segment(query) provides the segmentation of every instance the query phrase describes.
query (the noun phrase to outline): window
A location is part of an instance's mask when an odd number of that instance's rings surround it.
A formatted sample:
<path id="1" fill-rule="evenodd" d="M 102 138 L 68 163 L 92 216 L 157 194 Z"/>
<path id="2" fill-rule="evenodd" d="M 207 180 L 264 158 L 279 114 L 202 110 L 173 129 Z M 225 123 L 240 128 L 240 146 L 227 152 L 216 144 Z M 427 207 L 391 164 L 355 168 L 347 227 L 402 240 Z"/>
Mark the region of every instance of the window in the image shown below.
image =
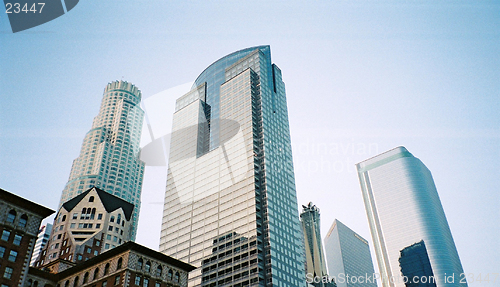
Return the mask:
<path id="1" fill-rule="evenodd" d="M 73 215 L 72 219 L 77 219 L 78 213 L 73 213 Z"/>
<path id="2" fill-rule="evenodd" d="M 150 272 L 151 268 L 151 262 L 149 261 L 147 261 L 145 265 L 145 270 L 146 272 Z"/>
<path id="3" fill-rule="evenodd" d="M 1 240 L 6 241 L 8 241 L 10 236 L 10 231 L 6 230 L 3 230 L 2 237 L 1 235 Z"/>
<path id="4" fill-rule="evenodd" d="M 12 262 L 15 262 L 17 257 L 18 253 L 17 251 L 11 250 L 9 256 L 8 260 Z"/>
<path id="5" fill-rule="evenodd" d="M 77 287 L 79 281 L 79 277 L 77 276 L 74 281 L 73 287 Z"/>
<path id="6" fill-rule="evenodd" d="M 13 268 L 9 267 L 6 267 L 5 270 L 3 277 L 7 279 L 11 279 L 13 272 Z"/>
<path id="7" fill-rule="evenodd" d="M 70 226 L 71 229 L 73 229 L 77 226 L 76 225 L 75 223 L 71 223 Z"/>
<path id="8" fill-rule="evenodd" d="M 87 283 L 88 281 L 89 274 L 87 271 L 84 275 L 83 280 L 83 284 Z"/>
<path id="9" fill-rule="evenodd" d="M 109 249 L 110 248 L 110 244 L 108 243 L 105 244 L 105 249 Z"/>
<path id="10" fill-rule="evenodd" d="M 113 226 L 109 226 L 108 229 L 108 231 L 113 231 Z"/>
<path id="11" fill-rule="evenodd" d="M 22 235 L 16 234 L 14 237 L 13 244 L 19 246 L 21 243 L 22 239 Z"/>
<path id="12" fill-rule="evenodd" d="M 69 280 L 66 281 L 64 286 L 67 287 L 69 286 Z"/>
<path id="13" fill-rule="evenodd" d="M 143 265 L 143 260 L 141 257 L 138 261 L 138 268 L 137 269 L 141 270 Z"/>
<path id="14" fill-rule="evenodd" d="M 179 272 L 176 272 L 174 277 L 174 281 L 177 282 L 179 282 L 180 278 L 180 276 Z"/>
<path id="15" fill-rule="evenodd" d="M 107 275 L 109 271 L 110 264 L 108 262 L 105 266 L 104 271 L 104 275 Z"/>
<path id="16" fill-rule="evenodd" d="M 160 277 L 162 272 L 162 267 L 159 265 L 156 270 L 156 274 L 154 274 L 158 277 Z"/>
<path id="17" fill-rule="evenodd" d="M 121 214 L 118 214 L 117 219 L 117 224 L 120 224 L 121 220 Z"/>
<path id="18" fill-rule="evenodd" d="M 102 287 L 106 287 L 107 285 L 107 281 L 103 281 L 105 282 L 102 282 Z"/>
<path id="19" fill-rule="evenodd" d="M 117 238 L 118 240 L 117 236 L 114 236 L 113 238 L 113 242 L 117 242 Z"/>
<path id="20" fill-rule="evenodd" d="M 143 287 L 148 287 L 149 283 L 149 279 L 145 278 L 143 280 Z"/>
<path id="21" fill-rule="evenodd" d="M 62 219 L 63 223 L 66 219 L 66 215 L 63 215 Z"/>
<path id="22" fill-rule="evenodd" d="M 78 255 L 77 258 L 77 260 L 82 260 L 83 259 L 82 255 Z"/>
<path id="23" fill-rule="evenodd" d="M 103 214 L 99 213 L 101 214 L 98 214 L 98 220 L 102 220 L 102 218 Z"/>
<path id="24" fill-rule="evenodd" d="M 114 216 L 111 216 L 110 221 L 110 222 L 114 222 L 115 220 Z"/>
<path id="25" fill-rule="evenodd" d="M 87 253 L 91 253 L 92 252 L 91 248 L 87 247 Z"/>
<path id="26" fill-rule="evenodd" d="M 99 268 L 96 268 L 93 275 L 93 280 L 96 280 L 99 274 Z"/>
<path id="27" fill-rule="evenodd" d="M 98 223 L 97 225 L 96 223 L 96 229 L 99 229 L 101 226 L 102 225 Z"/>
<path id="28" fill-rule="evenodd" d="M 94 252 L 94 256 L 97 256 L 99 253 L 96 249 Z"/>
<path id="29" fill-rule="evenodd" d="M 120 275 L 119 275 L 115 277 L 115 281 L 114 284 L 115 286 L 119 285 L 120 281 Z"/>
<path id="30" fill-rule="evenodd" d="M 89 198 L 89 202 L 94 202 L 94 196 L 90 196 Z"/>
<path id="31" fill-rule="evenodd" d="M 6 250 L 6 248 L 2 246 L 0 246 L 0 258 L 3 258 Z"/>
<path id="32" fill-rule="evenodd" d="M 135 285 L 139 285 L 138 286 L 140 285 L 141 277 L 136 275 L 135 280 Z"/>
<path id="33" fill-rule="evenodd" d="M 174 271 L 170 270 L 168 272 L 168 279 L 171 280 L 172 280 L 173 276 L 173 272 Z"/>
<path id="34" fill-rule="evenodd" d="M 161 283 L 160 282 L 156 282 L 155 285 L 155 287 L 160 287 L 161 285 Z"/>
<path id="35" fill-rule="evenodd" d="M 119 258 L 117 265 L 117 269 L 121 269 L 122 268 L 122 264 L 123 260 L 122 258 Z"/>
<path id="36" fill-rule="evenodd" d="M 7 216 L 7 222 L 10 223 L 14 223 L 15 217 L 16 219 L 16 214 L 17 214 L 15 210 L 10 210 Z"/>
<path id="37" fill-rule="evenodd" d="M 28 216 L 25 214 L 23 214 L 20 219 L 18 225 L 18 226 L 22 228 L 26 227 L 27 222 L 28 220 Z"/>

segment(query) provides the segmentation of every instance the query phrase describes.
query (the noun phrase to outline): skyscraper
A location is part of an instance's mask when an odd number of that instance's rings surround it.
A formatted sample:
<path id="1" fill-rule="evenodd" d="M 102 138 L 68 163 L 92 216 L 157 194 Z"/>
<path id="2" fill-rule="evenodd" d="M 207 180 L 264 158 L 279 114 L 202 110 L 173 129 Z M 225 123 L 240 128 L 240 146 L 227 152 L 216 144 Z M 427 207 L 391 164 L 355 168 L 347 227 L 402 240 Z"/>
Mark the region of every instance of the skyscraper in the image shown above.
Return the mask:
<path id="1" fill-rule="evenodd" d="M 305 286 L 305 277 L 302 239 L 298 215 L 285 92 L 280 69 L 271 62 L 270 46 L 260 46 L 237 51 L 218 60 L 203 71 L 196 80 L 191 91 L 177 100 L 174 115 L 160 244 L 160 251 L 201 268 L 194 271 L 190 276 L 190 286 Z"/>
<path id="2" fill-rule="evenodd" d="M 125 81 L 115 81 L 108 84 L 105 89 L 99 113 L 94 119 L 91 130 L 85 135 L 79 157 L 74 160 L 69 178 L 62 194 L 59 206 L 90 188 L 94 186 L 121 198 L 134 205 L 133 226 L 130 238 L 135 239 L 140 206 L 140 198 L 145 164 L 139 158 L 140 147 L 139 149 L 144 111 L 140 108 L 141 92 L 137 87 Z"/>
<path id="3" fill-rule="evenodd" d="M 52 229 L 52 224 L 48 223 L 46 224 L 40 228 L 37 239 L 35 243 L 33 251 L 30 262 L 30 266 L 33 266 L 37 259 L 40 254 L 45 247 L 47 243 L 49 240 Z"/>
<path id="4" fill-rule="evenodd" d="M 437 286 L 467 286 L 467 283 L 461 283 L 463 270 L 431 173 L 422 162 L 403 147 L 398 147 L 357 164 L 357 168 L 366 210 L 382 280 L 383 286 L 405 286 L 402 270 L 404 267 L 404 274 L 416 274 L 421 270 L 427 270 L 426 266 L 413 265 L 414 270 L 410 270 L 408 260 L 402 257 L 411 250 L 425 250 L 429 259 L 433 278 L 417 278 L 429 282 L 435 280 Z M 408 248 L 421 241 L 424 248 Z M 428 264 L 421 261 L 420 265 Z M 420 257 L 424 258 L 425 254 Z"/>
<path id="5" fill-rule="evenodd" d="M 376 287 L 377 285 L 372 261 L 369 248 L 368 242 L 363 238 L 341 222 L 336 218 L 324 240 L 329 275 L 334 278 L 338 287 Z"/>
<path id="6" fill-rule="evenodd" d="M 327 276 L 326 263 L 321 240 L 320 227 L 320 210 L 310 202 L 307 206 L 303 206 L 303 210 L 300 215 L 301 222 L 304 235 L 306 264 L 306 274 L 310 274 L 314 277 L 321 277 Z"/>

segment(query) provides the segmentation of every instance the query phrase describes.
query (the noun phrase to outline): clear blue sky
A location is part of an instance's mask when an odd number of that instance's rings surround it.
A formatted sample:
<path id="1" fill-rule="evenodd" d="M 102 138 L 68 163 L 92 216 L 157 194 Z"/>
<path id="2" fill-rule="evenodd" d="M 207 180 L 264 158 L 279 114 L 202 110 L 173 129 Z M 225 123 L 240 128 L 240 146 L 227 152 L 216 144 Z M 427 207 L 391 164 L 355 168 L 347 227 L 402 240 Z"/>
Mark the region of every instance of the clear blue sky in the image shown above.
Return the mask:
<path id="1" fill-rule="evenodd" d="M 72 11 L 50 22 L 24 32 L 12 34 L 4 9 L 0 9 L 0 187 L 51 208 L 56 208 L 73 161 L 78 155 L 83 138 L 97 113 L 106 83 L 122 78 L 137 85 L 146 98 L 167 89 L 192 81 L 212 62 L 236 50 L 263 44 L 271 45 L 272 59 L 281 69 L 286 84 L 299 204 L 316 203 L 322 212 L 322 233 L 324 237 L 335 217 L 371 241 L 354 164 L 398 145 L 404 145 L 431 170 L 457 246 L 465 272 L 476 275 L 500 272 L 500 90 L 500 3 L 496 1 L 282 1 L 121 1 L 102 1 L 81 1 Z M 143 190 L 143 209 L 161 214 L 161 200 L 164 191 L 162 186 Z M 159 227 L 140 224 L 138 242 L 157 249 Z M 494 283 L 473 283 L 469 286 L 498 286 L 500 278 Z"/>

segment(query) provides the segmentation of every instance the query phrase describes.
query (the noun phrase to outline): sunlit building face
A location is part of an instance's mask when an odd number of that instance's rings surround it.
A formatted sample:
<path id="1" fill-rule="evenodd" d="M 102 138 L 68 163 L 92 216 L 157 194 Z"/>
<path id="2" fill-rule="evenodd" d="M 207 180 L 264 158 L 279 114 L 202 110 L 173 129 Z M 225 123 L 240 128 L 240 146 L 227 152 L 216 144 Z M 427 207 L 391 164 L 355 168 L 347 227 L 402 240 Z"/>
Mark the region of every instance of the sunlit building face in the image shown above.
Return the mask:
<path id="1" fill-rule="evenodd" d="M 211 65 L 198 77 L 190 92 L 177 100 L 174 114 L 160 246 L 161 252 L 200 267 L 190 274 L 190 286 L 305 286 L 304 262 L 294 179 L 285 91 L 279 68 L 271 63 L 269 46 L 259 46 L 238 51 L 222 58 Z"/>
<path id="2" fill-rule="evenodd" d="M 404 281 L 415 279 L 403 277 L 411 274 L 419 277 L 421 283 L 432 284 L 426 286 L 467 286 L 464 280 L 462 267 L 431 173 L 422 162 L 403 147 L 398 147 L 357 164 L 357 168 L 364 201 L 383 285 L 400 287 L 407 286 Z M 426 258 L 417 262 L 411 262 L 412 258 Z M 450 276 L 454 276 L 453 282 Z M 434 285 L 430 281 L 435 280 Z"/>

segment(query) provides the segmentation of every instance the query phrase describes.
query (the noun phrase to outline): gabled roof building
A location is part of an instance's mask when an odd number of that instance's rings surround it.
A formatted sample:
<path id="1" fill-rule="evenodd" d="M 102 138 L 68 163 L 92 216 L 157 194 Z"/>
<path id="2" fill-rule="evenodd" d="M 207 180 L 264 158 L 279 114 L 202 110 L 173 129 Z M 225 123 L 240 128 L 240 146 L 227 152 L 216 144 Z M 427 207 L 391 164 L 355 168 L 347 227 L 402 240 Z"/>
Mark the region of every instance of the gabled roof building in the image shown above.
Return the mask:
<path id="1" fill-rule="evenodd" d="M 35 262 L 34 267 L 39 268 L 45 267 L 54 271 L 60 271 L 61 266 L 58 264 L 54 265 L 50 263 L 58 259 L 63 259 L 69 262 L 78 263 L 87 260 L 124 243 L 130 240 L 131 233 L 129 232 L 131 227 L 134 205 L 120 198 L 110 194 L 98 188 L 94 187 L 64 203 L 58 212 L 54 220 L 51 236 L 47 245 Z"/>

